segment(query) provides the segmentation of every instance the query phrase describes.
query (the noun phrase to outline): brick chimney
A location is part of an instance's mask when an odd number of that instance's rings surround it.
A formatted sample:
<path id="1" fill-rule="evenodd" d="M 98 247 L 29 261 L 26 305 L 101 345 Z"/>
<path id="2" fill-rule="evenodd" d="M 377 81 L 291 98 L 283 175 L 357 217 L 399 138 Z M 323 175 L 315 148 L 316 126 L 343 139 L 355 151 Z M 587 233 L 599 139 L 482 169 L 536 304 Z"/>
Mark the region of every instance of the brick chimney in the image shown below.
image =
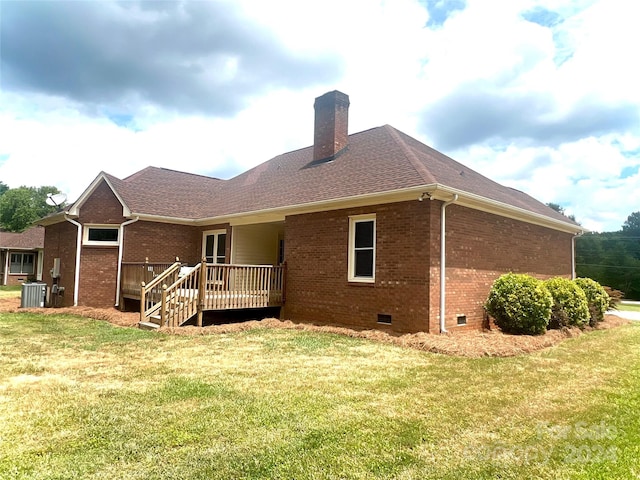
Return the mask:
<path id="1" fill-rule="evenodd" d="M 350 104 L 348 95 L 336 90 L 325 94 L 315 99 L 314 107 L 315 111 L 314 142 L 314 161 L 319 161 L 325 159 L 331 159 L 338 153 L 347 146 L 348 138 L 348 109 Z"/>

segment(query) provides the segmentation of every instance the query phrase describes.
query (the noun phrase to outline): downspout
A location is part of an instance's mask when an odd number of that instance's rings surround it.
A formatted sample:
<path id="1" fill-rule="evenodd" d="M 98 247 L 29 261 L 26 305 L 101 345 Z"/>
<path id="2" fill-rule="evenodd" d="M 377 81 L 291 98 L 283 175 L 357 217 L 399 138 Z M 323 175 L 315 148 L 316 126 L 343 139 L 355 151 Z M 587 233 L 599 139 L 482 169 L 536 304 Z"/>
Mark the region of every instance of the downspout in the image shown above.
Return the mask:
<path id="1" fill-rule="evenodd" d="M 74 306 L 78 306 L 79 290 L 80 263 L 81 256 L 82 238 L 82 225 L 76 221 L 70 218 L 65 214 L 64 219 L 77 227 L 77 233 L 76 256 L 75 266 L 74 285 Z"/>
<path id="2" fill-rule="evenodd" d="M 576 238 L 580 237 L 580 236 L 584 235 L 584 231 L 580 231 L 580 232 L 573 236 L 572 239 L 572 246 L 571 244 L 572 250 L 571 249 L 572 259 L 572 279 L 576 279 L 576 267 L 575 248 L 575 244 Z"/>
<path id="3" fill-rule="evenodd" d="M 3 273 L 4 271 L 3 277 L 3 281 L 2 285 L 6 285 L 7 283 L 8 276 L 9 264 L 10 251 L 8 248 L 5 253 L 5 263 Z"/>
<path id="4" fill-rule="evenodd" d="M 440 274 L 440 333 L 447 333 L 445 322 L 446 281 L 446 225 L 445 227 L 446 219 L 445 208 L 458 200 L 458 195 L 454 194 L 451 200 L 443 203 L 441 207 L 441 245 Z"/>
<path id="5" fill-rule="evenodd" d="M 117 277 L 115 299 L 115 307 L 119 307 L 120 291 L 121 284 L 122 262 L 123 255 L 124 237 L 124 227 L 138 221 L 139 217 L 133 219 L 122 223 L 119 228 L 119 243 L 118 254 L 117 273 Z"/>

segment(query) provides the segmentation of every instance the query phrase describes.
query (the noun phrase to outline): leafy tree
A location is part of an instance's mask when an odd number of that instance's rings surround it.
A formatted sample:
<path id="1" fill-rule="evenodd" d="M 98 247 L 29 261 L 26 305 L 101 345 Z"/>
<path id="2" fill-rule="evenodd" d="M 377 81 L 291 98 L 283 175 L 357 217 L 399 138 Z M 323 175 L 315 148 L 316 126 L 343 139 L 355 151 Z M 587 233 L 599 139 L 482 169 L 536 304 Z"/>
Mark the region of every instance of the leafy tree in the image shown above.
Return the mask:
<path id="1" fill-rule="evenodd" d="M 630 214 L 622 227 L 622 231 L 626 234 L 631 235 L 640 235 L 640 211 L 637 211 Z"/>
<path id="2" fill-rule="evenodd" d="M 599 283 L 624 292 L 626 298 L 640 300 L 640 212 L 633 212 L 627 219 L 620 232 L 591 233 L 578 238 L 576 242 L 576 271 L 579 276 L 591 278 Z"/>
<path id="3" fill-rule="evenodd" d="M 9 188 L 9 186 L 4 183 L 5 182 L 0 181 L 0 196 L 2 196 Z"/>
<path id="4" fill-rule="evenodd" d="M 576 222 L 576 218 L 573 214 L 569 215 L 566 215 L 564 207 L 563 207 L 558 204 L 551 202 L 550 202 L 546 204 L 546 205 L 561 214 L 573 221 Z"/>
<path id="5" fill-rule="evenodd" d="M 55 187 L 51 186 L 43 186 L 38 188 L 22 186 L 21 187 L 7 190 L 0 196 L 0 226 L 9 231 L 19 232 L 29 227 L 32 223 L 41 218 L 56 211 L 56 207 L 47 205 L 46 201 L 48 194 L 61 192 Z"/>

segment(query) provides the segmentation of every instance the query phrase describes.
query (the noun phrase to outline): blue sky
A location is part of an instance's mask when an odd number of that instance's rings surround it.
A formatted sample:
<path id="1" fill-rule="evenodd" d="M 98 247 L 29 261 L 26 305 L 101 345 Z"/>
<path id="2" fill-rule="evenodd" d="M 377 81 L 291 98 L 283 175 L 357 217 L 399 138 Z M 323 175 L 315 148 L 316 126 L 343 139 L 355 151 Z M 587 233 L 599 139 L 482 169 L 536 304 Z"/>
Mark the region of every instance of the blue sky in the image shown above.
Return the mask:
<path id="1" fill-rule="evenodd" d="M 150 164 L 227 179 L 278 154 L 313 143 L 313 98 L 336 88 L 350 95 L 350 133 L 389 123 L 496 181 L 527 192 L 542 201 L 559 203 L 587 228 L 600 231 L 618 230 L 631 212 L 640 210 L 640 80 L 635 51 L 640 44 L 639 3 L 622 0 L 515 0 L 352 0 L 254 2 L 247 0 L 195 2 L 27 1 L 0 1 L 0 180 L 12 186 L 54 184 L 74 200 L 101 170 L 122 178 Z"/>

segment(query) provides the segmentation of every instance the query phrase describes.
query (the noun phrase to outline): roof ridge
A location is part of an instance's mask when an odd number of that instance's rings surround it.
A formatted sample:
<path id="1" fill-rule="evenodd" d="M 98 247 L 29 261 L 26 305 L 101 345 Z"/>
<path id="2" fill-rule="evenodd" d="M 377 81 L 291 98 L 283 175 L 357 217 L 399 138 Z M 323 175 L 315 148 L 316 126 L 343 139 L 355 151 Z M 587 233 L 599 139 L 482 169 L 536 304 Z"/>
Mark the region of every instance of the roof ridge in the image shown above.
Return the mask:
<path id="1" fill-rule="evenodd" d="M 209 180 L 214 180 L 224 182 L 225 180 L 216 177 L 195 173 L 182 171 L 163 167 L 149 166 L 135 172 L 121 180 L 125 182 L 132 180 L 144 175 L 146 172 L 153 171 L 161 171 L 183 175 L 187 175 L 192 176 L 203 178 Z"/>
<path id="2" fill-rule="evenodd" d="M 223 179 L 219 179 L 221 178 L 196 173 L 181 171 L 173 169 L 162 167 L 152 167 L 155 168 L 165 171 L 174 173 L 178 173 L 188 175 L 200 177 L 212 180 L 226 181 Z"/>
<path id="3" fill-rule="evenodd" d="M 120 180 L 124 181 L 128 181 L 134 178 L 139 176 L 144 172 L 146 171 L 157 167 L 148 166 L 138 171 L 137 171 L 122 179 Z"/>
<path id="4" fill-rule="evenodd" d="M 437 183 L 436 179 L 426 166 L 417 158 L 410 148 L 403 140 L 396 129 L 389 124 L 385 124 L 382 128 L 388 131 L 400 148 L 401 148 L 407 159 L 418 174 L 427 184 Z"/>

